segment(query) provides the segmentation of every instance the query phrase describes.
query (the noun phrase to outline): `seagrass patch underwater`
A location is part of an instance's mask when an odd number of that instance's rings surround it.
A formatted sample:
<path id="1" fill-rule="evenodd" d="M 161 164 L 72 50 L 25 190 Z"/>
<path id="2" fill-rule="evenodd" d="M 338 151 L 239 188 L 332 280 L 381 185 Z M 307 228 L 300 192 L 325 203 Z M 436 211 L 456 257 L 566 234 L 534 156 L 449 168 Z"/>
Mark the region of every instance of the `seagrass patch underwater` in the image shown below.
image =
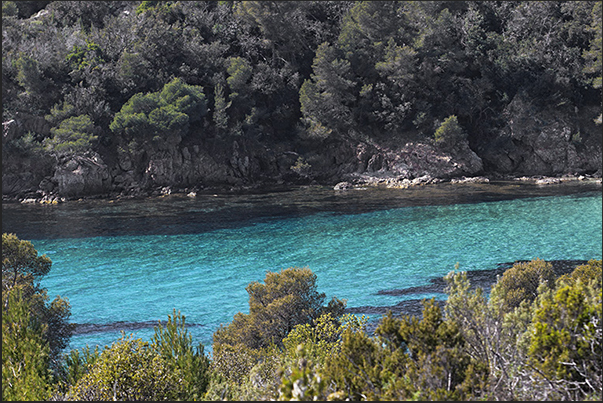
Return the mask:
<path id="1" fill-rule="evenodd" d="M 68 203 L 52 211 L 36 206 L 35 214 L 24 215 L 25 206 L 3 209 L 3 232 L 16 232 L 21 239 L 30 239 L 40 254 L 46 254 L 53 262 L 51 272 L 41 281 L 52 299 L 56 294 L 69 299 L 72 309 L 71 321 L 80 324 L 80 332 L 72 338 L 70 348 L 108 344 L 119 338 L 119 327 L 146 339 L 153 334 L 153 324 L 166 319 L 175 308 L 184 314 L 194 340 L 210 348 L 213 333 L 221 324 L 230 322 L 234 314 L 248 310 L 246 287 L 251 281 L 263 281 L 266 271 L 276 271 L 289 267 L 309 267 L 317 276 L 318 289 L 328 297 L 346 298 L 348 307 L 391 306 L 405 299 L 430 298 L 432 294 L 404 295 L 379 294 L 380 290 L 408 288 L 427 284 L 431 278 L 445 276 L 458 262 L 460 270 L 493 269 L 498 263 L 525 260 L 601 259 L 602 231 L 602 200 L 599 188 L 542 195 L 532 191 L 531 196 L 475 190 L 470 201 L 441 186 L 439 192 L 449 192 L 447 198 L 408 198 L 409 193 L 362 191 L 341 195 L 329 190 L 257 195 L 210 195 L 198 199 L 176 198 L 161 200 Z M 70 236 L 56 236 L 62 226 Z M 22 233 L 18 232 L 17 217 L 21 222 Z M 32 228 L 41 227 L 36 236 Z"/>

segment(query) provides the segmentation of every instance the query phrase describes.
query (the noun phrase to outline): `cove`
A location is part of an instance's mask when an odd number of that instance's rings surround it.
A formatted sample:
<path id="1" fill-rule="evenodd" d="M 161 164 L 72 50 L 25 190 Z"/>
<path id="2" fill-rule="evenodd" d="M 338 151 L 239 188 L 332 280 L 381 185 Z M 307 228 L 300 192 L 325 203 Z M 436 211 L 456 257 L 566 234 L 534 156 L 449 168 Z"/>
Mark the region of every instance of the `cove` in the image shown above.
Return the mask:
<path id="1" fill-rule="evenodd" d="M 80 325 L 68 348 L 109 344 L 120 337 L 119 329 L 149 340 L 158 321 L 165 321 L 175 308 L 184 314 L 194 341 L 211 348 L 213 332 L 222 324 L 228 324 L 236 312 L 248 313 L 246 286 L 253 281 L 263 281 L 266 271 L 275 271 L 294 266 L 311 268 L 317 276 L 318 291 L 347 300 L 348 308 L 393 306 L 405 300 L 444 296 L 438 293 L 388 293 L 383 290 L 417 289 L 456 268 L 467 271 L 495 269 L 500 263 L 537 258 L 548 260 L 577 260 L 602 259 L 602 201 L 600 184 L 578 183 L 544 186 L 503 182 L 486 184 L 428 186 L 417 189 L 370 189 L 338 192 L 328 188 L 312 187 L 265 193 L 201 194 L 194 198 L 178 195 L 157 199 L 127 200 L 93 200 L 51 205 L 3 204 L 2 230 L 31 241 L 40 254 L 45 254 L 53 261 L 51 272 L 41 281 L 51 299 L 58 295 L 70 300 L 72 312 L 71 321 Z"/>

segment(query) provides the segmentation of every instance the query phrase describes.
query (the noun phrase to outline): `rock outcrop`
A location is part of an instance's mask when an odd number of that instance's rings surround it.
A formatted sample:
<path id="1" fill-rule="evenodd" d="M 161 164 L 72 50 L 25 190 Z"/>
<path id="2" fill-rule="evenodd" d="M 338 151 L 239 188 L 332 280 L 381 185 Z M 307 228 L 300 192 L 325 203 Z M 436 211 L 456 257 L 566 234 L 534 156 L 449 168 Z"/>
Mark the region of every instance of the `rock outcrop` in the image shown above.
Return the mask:
<path id="1" fill-rule="evenodd" d="M 483 165 L 480 157 L 470 149 L 467 142 L 462 142 L 446 149 L 427 142 L 409 142 L 398 148 L 387 148 L 374 143 L 361 142 L 357 144 L 351 153 L 344 150 L 335 150 L 338 154 L 323 155 L 323 161 L 335 161 L 331 168 L 324 162 L 316 167 L 314 171 L 338 172 L 338 181 L 348 181 L 356 184 L 399 183 L 403 181 L 420 181 L 424 183 L 429 182 L 429 178 L 447 179 L 464 176 L 473 176 L 482 172 Z M 346 155 L 347 159 L 341 158 Z"/>
<path id="2" fill-rule="evenodd" d="M 71 198 L 109 193 L 111 189 L 112 178 L 110 176 L 108 167 L 97 153 L 88 152 L 84 155 L 80 155 L 66 156 L 60 159 L 56 166 L 54 173 L 50 181 L 45 179 L 44 183 L 40 183 L 40 187 L 47 186 L 44 190 L 49 193 L 56 192 L 60 197 Z"/>
<path id="3" fill-rule="evenodd" d="M 503 115 L 506 124 L 492 141 L 480 146 L 479 152 L 488 171 L 519 176 L 524 175 L 542 175 L 553 176 L 567 174 L 601 173 L 602 157 L 601 148 L 602 128 L 593 121 L 598 112 L 592 108 L 586 108 L 581 111 L 561 106 L 554 108 L 536 104 L 520 93 L 516 95 L 506 108 Z"/>
<path id="4" fill-rule="evenodd" d="M 470 146 L 467 140 L 445 145 L 427 139 L 420 141 L 391 141 L 386 145 L 376 141 L 344 139 L 310 143 L 279 142 L 267 144 L 247 137 L 218 137 L 189 138 L 174 134 L 132 151 L 124 144 L 114 144 L 102 151 L 62 157 L 28 153 L 12 145 L 29 132 L 43 138 L 49 134 L 49 125 L 43 118 L 23 115 L 3 125 L 3 146 L 3 195 L 7 198 L 78 198 L 87 196 L 165 194 L 174 190 L 189 193 L 208 187 L 244 187 L 315 183 L 336 185 L 342 190 L 354 185 L 381 184 L 393 187 L 402 187 L 432 183 L 444 180 L 487 180 L 487 176 L 543 176 L 584 175 L 601 176 L 601 127 L 593 122 L 592 117 L 598 115 L 595 107 L 578 111 L 537 105 L 519 93 L 506 107 L 503 118 L 506 124 Z"/>
<path id="5" fill-rule="evenodd" d="M 3 122 L 3 146 L 6 141 L 16 139 L 29 132 L 42 136 L 46 136 L 50 134 L 50 124 L 45 118 L 37 116 L 22 113 L 18 113 L 15 118 L 5 122 Z"/>

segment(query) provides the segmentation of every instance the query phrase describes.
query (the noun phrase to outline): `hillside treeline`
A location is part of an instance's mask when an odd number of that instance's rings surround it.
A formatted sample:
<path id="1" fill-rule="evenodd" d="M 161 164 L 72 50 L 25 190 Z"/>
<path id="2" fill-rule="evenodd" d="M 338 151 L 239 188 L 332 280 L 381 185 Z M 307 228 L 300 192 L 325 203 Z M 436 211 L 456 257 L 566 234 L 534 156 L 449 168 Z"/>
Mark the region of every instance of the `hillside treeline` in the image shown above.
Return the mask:
<path id="1" fill-rule="evenodd" d="M 402 144 L 437 140 L 444 149 L 465 141 L 483 160 L 483 171 L 513 172 L 521 169 L 521 156 L 512 150 L 525 140 L 520 134 L 504 132 L 517 108 L 538 117 L 534 125 L 547 128 L 549 116 L 564 117 L 562 145 L 583 159 L 563 167 L 541 168 L 540 173 L 558 174 L 570 169 L 593 174 L 600 163 L 601 135 L 601 2 L 592 1 L 367 1 L 181 1 L 3 1 L 2 84 L 3 122 L 44 119 L 21 129 L 23 133 L 3 143 L 3 168 L 9 171 L 27 158 L 51 162 L 67 155 L 96 152 L 109 168 L 113 189 L 121 190 L 117 176 L 131 176 L 137 182 L 154 166 L 153 156 L 177 144 L 180 151 L 163 158 L 178 166 L 200 147 L 212 155 L 225 146 L 229 154 L 246 153 L 245 144 L 278 152 L 284 150 L 302 158 L 287 164 L 298 174 L 312 166 L 333 169 L 344 158 L 339 150 L 327 155 L 323 152 L 343 144 Z M 228 165 L 253 182 L 271 169 L 265 159 L 255 161 L 253 151 Z M 165 181 L 188 186 L 205 173 L 187 179 L 176 173 Z M 594 165 L 584 163 L 582 153 L 599 153 Z M 508 155 L 502 163 L 499 154 L 503 148 Z M 441 127 L 452 120 L 456 123 L 452 128 Z M 545 146 L 529 143 L 527 150 Z M 539 155 L 546 162 L 556 156 Z M 523 171 L 539 171 L 531 165 Z M 383 162 L 375 168 L 388 169 Z"/>
<path id="2" fill-rule="evenodd" d="M 245 287 L 250 299 L 248 313 L 237 313 L 231 322 L 220 326 L 213 334 L 212 354 L 205 355 L 203 344 L 194 345 L 187 330 L 185 316 L 175 310 L 166 322 L 157 324 L 153 337 L 146 341 L 126 334 L 105 347 L 65 351 L 73 330 L 68 299 L 57 297 L 51 302 L 38 281 L 51 269 L 51 261 L 45 255 L 39 256 L 31 243 L 3 233 L 2 308 L 2 400 L 102 401 L 107 400 L 213 400 L 343 400 L 348 401 L 407 400 L 600 401 L 602 396 L 602 260 L 592 260 L 559 277 L 550 263 L 539 259 L 516 263 L 495 280 L 489 294 L 470 284 L 466 272 L 455 270 L 446 275 L 446 301 L 424 300 L 420 316 L 385 314 L 372 332 L 367 331 L 367 317 L 344 313 L 346 301 L 334 297 L 329 301 L 317 290 L 316 275 L 308 268 L 290 268 L 267 273 L 263 283 L 256 280 Z"/>

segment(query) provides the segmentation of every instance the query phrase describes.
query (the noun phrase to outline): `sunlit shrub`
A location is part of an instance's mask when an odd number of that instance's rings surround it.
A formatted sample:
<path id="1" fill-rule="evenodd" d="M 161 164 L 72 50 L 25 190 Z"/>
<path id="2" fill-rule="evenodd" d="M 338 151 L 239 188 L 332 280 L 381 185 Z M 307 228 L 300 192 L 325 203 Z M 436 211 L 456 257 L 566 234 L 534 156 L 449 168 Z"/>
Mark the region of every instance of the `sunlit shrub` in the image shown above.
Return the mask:
<path id="1" fill-rule="evenodd" d="M 502 312 L 508 312 L 520 305 L 522 301 L 532 302 L 537 296 L 539 284 L 543 283 L 549 288 L 554 287 L 555 275 L 551 263 L 540 259 L 536 259 L 529 262 L 515 264 L 500 277 L 492 288 L 490 297 L 492 302 L 499 305 Z"/>

